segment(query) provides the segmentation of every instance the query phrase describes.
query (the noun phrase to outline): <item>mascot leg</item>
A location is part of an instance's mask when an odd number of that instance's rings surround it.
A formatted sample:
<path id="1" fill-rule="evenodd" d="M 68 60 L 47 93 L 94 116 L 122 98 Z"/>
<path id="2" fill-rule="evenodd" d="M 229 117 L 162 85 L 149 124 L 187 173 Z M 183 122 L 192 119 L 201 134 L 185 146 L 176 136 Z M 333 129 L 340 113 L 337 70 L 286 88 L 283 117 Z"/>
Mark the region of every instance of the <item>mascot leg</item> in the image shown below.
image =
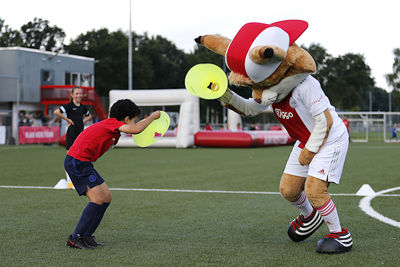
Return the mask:
<path id="1" fill-rule="evenodd" d="M 337 210 L 335 205 L 330 197 L 328 192 L 329 182 L 310 176 L 308 176 L 305 183 L 305 192 L 313 207 L 315 207 L 326 223 L 331 233 L 319 241 L 317 245 L 317 252 L 324 253 L 337 253 L 349 251 L 352 246 L 352 238 L 347 229 L 343 229 L 341 226 Z"/>
<path id="2" fill-rule="evenodd" d="M 306 179 L 307 178 L 291 175 L 284 173 L 282 176 L 280 184 L 280 192 L 283 197 L 300 210 L 301 214 L 291 222 L 288 231 L 288 235 L 293 241 L 298 242 L 303 240 L 307 238 L 313 234 L 319 227 L 323 222 L 322 218 L 315 208 L 313 208 L 304 191 Z"/>

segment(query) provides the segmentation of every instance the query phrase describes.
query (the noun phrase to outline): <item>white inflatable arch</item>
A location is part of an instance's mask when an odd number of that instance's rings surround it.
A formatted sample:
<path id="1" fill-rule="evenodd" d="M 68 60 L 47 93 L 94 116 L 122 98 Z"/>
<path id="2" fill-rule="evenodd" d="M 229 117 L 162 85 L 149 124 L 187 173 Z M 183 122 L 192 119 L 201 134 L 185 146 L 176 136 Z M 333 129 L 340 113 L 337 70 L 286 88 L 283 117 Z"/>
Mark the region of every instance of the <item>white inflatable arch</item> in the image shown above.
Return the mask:
<path id="1" fill-rule="evenodd" d="M 110 90 L 109 94 L 110 106 L 118 100 L 123 99 L 129 99 L 136 103 L 139 106 L 180 106 L 177 132 L 176 137 L 164 137 L 150 146 L 157 147 L 169 147 L 184 148 L 194 146 L 194 134 L 200 130 L 200 122 L 199 101 L 198 97 L 192 95 L 185 89 L 161 89 L 159 90 Z M 133 141 L 132 137 L 122 135 L 117 145 L 123 147 L 136 147 L 137 145 Z"/>

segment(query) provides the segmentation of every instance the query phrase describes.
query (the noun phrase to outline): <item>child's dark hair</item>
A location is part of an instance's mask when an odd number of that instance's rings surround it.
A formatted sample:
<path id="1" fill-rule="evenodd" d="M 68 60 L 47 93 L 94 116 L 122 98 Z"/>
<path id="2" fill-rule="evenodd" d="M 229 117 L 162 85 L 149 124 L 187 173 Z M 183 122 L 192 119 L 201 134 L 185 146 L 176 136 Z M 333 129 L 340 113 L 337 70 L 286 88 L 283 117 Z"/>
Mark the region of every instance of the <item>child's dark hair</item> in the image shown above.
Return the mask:
<path id="1" fill-rule="evenodd" d="M 123 100 L 119 100 L 113 104 L 110 110 L 110 118 L 115 118 L 119 121 L 123 121 L 127 115 L 128 116 L 130 120 L 131 119 L 140 115 L 141 113 L 140 109 L 139 108 L 135 103 L 128 99 L 121 99 Z"/>

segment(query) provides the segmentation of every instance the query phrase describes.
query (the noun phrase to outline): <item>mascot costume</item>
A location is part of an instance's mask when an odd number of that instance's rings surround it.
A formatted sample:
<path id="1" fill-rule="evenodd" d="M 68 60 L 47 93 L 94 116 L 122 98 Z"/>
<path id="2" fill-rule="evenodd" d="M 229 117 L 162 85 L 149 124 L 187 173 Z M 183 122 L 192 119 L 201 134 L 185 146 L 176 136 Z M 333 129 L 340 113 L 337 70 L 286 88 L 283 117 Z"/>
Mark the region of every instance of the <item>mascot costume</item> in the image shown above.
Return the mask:
<path id="1" fill-rule="evenodd" d="M 255 116 L 264 111 L 271 105 L 275 116 L 286 129 L 292 138 L 297 139 L 286 165 L 280 183 L 280 194 L 300 211 L 300 215 L 291 222 L 288 231 L 289 238 L 296 242 L 304 240 L 310 236 L 326 221 L 330 233 L 317 242 L 317 253 L 340 253 L 349 251 L 352 247 L 352 238 L 348 229 L 342 228 L 336 207 L 328 192 L 329 183 L 339 184 L 348 147 L 349 137 L 345 126 L 321 88 L 320 83 L 310 75 L 316 71 L 315 62 L 309 53 L 294 43 L 299 36 L 307 29 L 308 23 L 301 20 L 286 20 L 270 24 L 252 23 L 245 24 L 238 32 L 233 40 L 217 35 L 206 35 L 198 37 L 195 41 L 216 53 L 225 56 L 226 64 L 231 71 L 228 79 L 231 84 L 250 87 L 252 91 L 252 98 L 246 99 L 228 89 L 219 99 L 222 105 L 244 116 Z"/>

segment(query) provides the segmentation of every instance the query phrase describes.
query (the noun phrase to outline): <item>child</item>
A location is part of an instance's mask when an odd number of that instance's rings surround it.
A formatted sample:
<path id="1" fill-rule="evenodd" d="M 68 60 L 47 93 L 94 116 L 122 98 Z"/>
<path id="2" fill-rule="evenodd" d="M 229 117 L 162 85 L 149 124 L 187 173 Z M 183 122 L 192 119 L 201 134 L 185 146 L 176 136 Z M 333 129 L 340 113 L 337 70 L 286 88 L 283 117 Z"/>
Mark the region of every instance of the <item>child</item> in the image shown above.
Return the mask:
<path id="1" fill-rule="evenodd" d="M 110 148 L 118 142 L 121 132 L 133 134 L 137 134 L 141 132 L 154 120 L 160 118 L 160 112 L 156 111 L 146 118 L 136 124 L 134 124 L 141 112 L 139 108 L 131 101 L 127 99 L 120 100 L 113 104 L 110 110 L 109 118 L 92 125 L 86 129 L 80 134 L 71 147 L 68 152 L 64 162 L 65 169 L 70 176 L 76 191 L 80 195 L 86 195 L 90 201 L 83 211 L 74 231 L 67 241 L 67 246 L 80 249 L 92 249 L 103 245 L 95 240 L 93 234 L 100 223 L 107 208 L 111 201 L 111 194 L 104 180 L 94 168 L 92 162 L 94 162 Z"/>
<path id="2" fill-rule="evenodd" d="M 397 125 L 398 124 L 394 123 L 392 129 L 392 135 L 390 139 L 390 143 L 392 143 L 392 139 L 395 138 L 397 143 L 398 143 L 397 127 Z"/>

